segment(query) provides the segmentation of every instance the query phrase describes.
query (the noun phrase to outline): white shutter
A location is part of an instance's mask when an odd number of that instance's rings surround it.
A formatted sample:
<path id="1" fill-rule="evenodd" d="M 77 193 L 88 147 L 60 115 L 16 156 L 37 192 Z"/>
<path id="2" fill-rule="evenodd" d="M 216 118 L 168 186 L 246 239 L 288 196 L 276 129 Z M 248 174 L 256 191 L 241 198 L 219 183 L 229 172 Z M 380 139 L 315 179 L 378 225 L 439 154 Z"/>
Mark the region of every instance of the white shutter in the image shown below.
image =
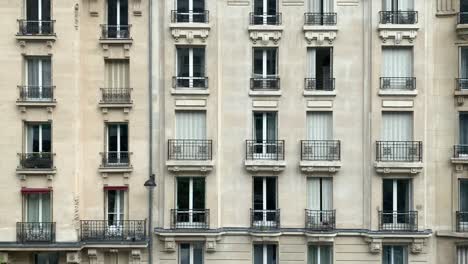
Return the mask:
<path id="1" fill-rule="evenodd" d="M 332 112 L 307 112 L 307 140 L 329 140 L 333 139 L 333 131 Z"/>
<path id="2" fill-rule="evenodd" d="M 413 57 L 411 48 L 383 48 L 382 53 L 383 60 L 382 67 L 382 77 L 413 77 Z"/>
<path id="3" fill-rule="evenodd" d="M 384 112 L 382 115 L 383 122 L 381 136 L 383 141 L 413 141 L 413 121 L 412 112 Z"/>
<path id="4" fill-rule="evenodd" d="M 108 60 L 105 64 L 105 80 L 106 88 L 130 88 L 129 79 L 129 64 L 127 60 Z"/>
<path id="5" fill-rule="evenodd" d="M 177 111 L 176 114 L 176 139 L 198 139 L 196 140 L 206 139 L 206 116 L 205 112 L 201 111 Z"/>
<path id="6" fill-rule="evenodd" d="M 308 48 L 307 51 L 307 77 L 310 78 L 316 78 L 316 49 L 314 48 Z"/>
<path id="7" fill-rule="evenodd" d="M 307 181 L 307 187 L 308 191 L 307 193 L 308 197 L 307 202 L 307 208 L 311 210 L 320 210 L 320 178 L 308 178 Z"/>
<path id="8" fill-rule="evenodd" d="M 333 210 L 333 193 L 332 182 L 332 178 L 322 178 L 322 209 L 325 210 Z"/>

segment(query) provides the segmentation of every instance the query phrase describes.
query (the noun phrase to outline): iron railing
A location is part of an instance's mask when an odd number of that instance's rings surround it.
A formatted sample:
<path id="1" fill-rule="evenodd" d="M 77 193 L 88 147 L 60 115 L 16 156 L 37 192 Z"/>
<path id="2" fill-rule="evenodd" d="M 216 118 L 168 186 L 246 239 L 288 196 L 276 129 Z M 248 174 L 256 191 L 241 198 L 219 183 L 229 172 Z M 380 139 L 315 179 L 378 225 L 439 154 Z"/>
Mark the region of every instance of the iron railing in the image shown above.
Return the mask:
<path id="1" fill-rule="evenodd" d="M 306 209 L 305 212 L 305 228 L 309 230 L 315 230 L 320 231 L 333 230 L 335 229 L 336 221 L 336 211 L 334 210 L 312 210 Z"/>
<path id="2" fill-rule="evenodd" d="M 208 10 L 198 11 L 186 11 L 172 10 L 171 13 L 171 22 L 174 23 L 209 23 L 209 12 Z"/>
<path id="3" fill-rule="evenodd" d="M 468 212 L 464 211 L 457 211 L 456 214 L 456 232 L 468 232 Z"/>
<path id="4" fill-rule="evenodd" d="M 246 140 L 246 160 L 284 160 L 285 144 L 284 140 Z"/>
<path id="5" fill-rule="evenodd" d="M 250 81 L 250 89 L 253 90 L 279 90 L 280 88 L 280 78 L 278 77 L 266 77 L 264 78 L 251 78 Z"/>
<path id="6" fill-rule="evenodd" d="M 457 83 L 456 90 L 460 91 L 461 90 L 468 90 L 468 78 L 457 78 L 456 81 Z"/>
<path id="7" fill-rule="evenodd" d="M 418 231 L 418 211 L 379 211 L 379 230 L 384 231 Z"/>
<path id="8" fill-rule="evenodd" d="M 412 77 L 381 77 L 380 80 L 380 88 L 383 90 L 409 90 L 411 91 L 416 89 L 416 78 Z"/>
<path id="9" fill-rule="evenodd" d="M 125 151 L 109 151 L 111 152 L 106 152 L 100 153 L 102 157 L 102 162 L 101 166 L 104 167 L 129 167 L 130 165 L 130 158 L 131 152 Z"/>
<path id="10" fill-rule="evenodd" d="M 101 39 L 130 39 L 131 37 L 130 33 L 131 25 L 114 25 L 102 24 L 101 27 Z"/>
<path id="11" fill-rule="evenodd" d="M 128 104 L 132 102 L 131 97 L 131 93 L 132 89 L 130 88 L 101 88 L 102 96 L 102 103 L 115 104 L 121 104 L 123 103 Z"/>
<path id="12" fill-rule="evenodd" d="M 418 162 L 422 161 L 422 156 L 423 150 L 421 141 L 376 141 L 376 160 L 379 161 L 404 162 Z"/>
<path id="13" fill-rule="evenodd" d="M 270 210 L 258 210 L 250 209 L 251 217 L 251 228 L 255 229 L 264 230 L 279 229 L 280 227 L 280 209 Z"/>
<path id="14" fill-rule="evenodd" d="M 335 78 L 315 79 L 317 78 L 305 78 L 305 90 L 308 91 L 334 91 L 335 89 Z"/>
<path id="15" fill-rule="evenodd" d="M 17 242 L 20 243 L 51 243 L 55 242 L 55 222 L 17 222 L 16 226 Z"/>
<path id="16" fill-rule="evenodd" d="M 339 140 L 301 140 L 301 160 L 308 161 L 339 161 L 341 157 L 340 156 L 340 148 L 341 148 Z"/>
<path id="17" fill-rule="evenodd" d="M 460 24 L 468 24 L 468 12 L 459 12 L 457 16 L 457 23 Z"/>
<path id="18" fill-rule="evenodd" d="M 418 12 L 416 11 L 381 11 L 380 13 L 379 11 L 380 17 L 380 23 L 383 24 L 416 24 L 418 21 Z"/>
<path id="19" fill-rule="evenodd" d="M 28 153 L 19 153 L 20 164 L 20 168 L 23 169 L 52 169 L 54 166 L 53 162 L 53 158 L 54 154 L 50 152 L 30 152 Z"/>
<path id="20" fill-rule="evenodd" d="M 169 139 L 168 142 L 168 160 L 212 160 L 212 140 L 201 140 L 179 139 Z"/>
<path id="21" fill-rule="evenodd" d="M 209 223 L 210 213 L 209 209 L 196 209 L 192 210 L 176 209 L 171 209 L 171 229 L 209 229 Z"/>
<path id="22" fill-rule="evenodd" d="M 251 11 L 250 16 L 250 25 L 281 25 L 282 23 L 282 14 L 280 13 L 252 13 Z"/>
<path id="23" fill-rule="evenodd" d="M 20 91 L 19 101 L 23 101 L 46 102 L 50 102 L 54 101 L 54 92 L 55 86 L 35 86 L 30 85 L 26 86 L 18 86 L 18 87 Z"/>
<path id="24" fill-rule="evenodd" d="M 173 81 L 172 84 L 173 88 L 177 89 L 178 88 L 184 88 L 203 89 L 207 89 L 208 87 L 208 77 L 182 77 L 176 76 L 178 77 L 173 77 Z"/>
<path id="25" fill-rule="evenodd" d="M 453 158 L 462 159 L 468 159 L 468 145 L 455 145 L 454 147 L 454 151 Z"/>
<path id="26" fill-rule="evenodd" d="M 55 35 L 54 30 L 54 26 L 55 20 L 42 20 L 40 21 L 36 20 L 32 20 L 18 19 L 19 27 L 18 35 L 23 36 L 31 35 L 32 36 L 48 36 Z"/>
<path id="27" fill-rule="evenodd" d="M 117 221 L 101 220 L 80 220 L 80 233 L 81 241 L 118 241 L 135 242 L 146 241 L 146 220 L 121 220 Z"/>
<path id="28" fill-rule="evenodd" d="M 305 25 L 336 25 L 337 23 L 337 13 L 305 13 L 304 15 L 305 21 Z"/>

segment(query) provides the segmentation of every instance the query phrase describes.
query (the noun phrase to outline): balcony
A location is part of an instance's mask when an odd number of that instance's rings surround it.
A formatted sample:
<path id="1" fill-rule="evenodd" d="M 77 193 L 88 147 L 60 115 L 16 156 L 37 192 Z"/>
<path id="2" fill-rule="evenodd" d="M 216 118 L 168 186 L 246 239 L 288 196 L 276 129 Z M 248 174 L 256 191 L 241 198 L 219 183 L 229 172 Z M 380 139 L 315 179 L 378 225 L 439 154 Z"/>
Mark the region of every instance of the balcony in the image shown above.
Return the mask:
<path id="1" fill-rule="evenodd" d="M 464 40 L 468 40 L 468 12 L 459 12 L 457 16 L 457 22 L 456 31 L 459 38 Z"/>
<path id="2" fill-rule="evenodd" d="M 128 109 L 132 107 L 133 102 L 131 96 L 132 88 L 101 88 L 101 95 L 102 97 L 99 105 L 105 112 L 109 108 L 124 108 L 124 112 L 128 112 Z"/>
<path id="3" fill-rule="evenodd" d="M 328 172 L 332 173 L 338 171 L 341 167 L 341 142 L 338 140 L 301 140 L 301 160 L 300 165 L 301 171 L 306 173 L 317 172 Z"/>
<path id="4" fill-rule="evenodd" d="M 282 14 L 280 13 L 269 13 L 259 14 L 250 12 L 250 25 L 281 25 L 282 23 Z"/>
<path id="5" fill-rule="evenodd" d="M 52 107 L 56 105 L 56 102 L 54 98 L 54 92 L 55 86 L 18 86 L 19 90 L 19 97 L 17 100 L 17 106 L 37 106 Z"/>
<path id="6" fill-rule="evenodd" d="M 183 41 L 183 44 L 190 44 L 196 41 L 200 44 L 201 43 L 205 43 L 209 35 L 210 28 L 209 21 L 209 10 L 200 11 L 200 12 L 189 11 L 183 12 L 185 11 L 172 10 L 171 13 L 171 26 L 170 24 L 171 33 L 175 40 L 175 42 L 179 42 Z"/>
<path id="7" fill-rule="evenodd" d="M 118 221 L 100 220 L 80 220 L 80 233 L 81 241 L 92 242 L 104 242 L 102 243 L 111 242 L 146 242 L 147 239 L 146 234 L 146 220 L 122 220 Z"/>
<path id="8" fill-rule="evenodd" d="M 209 81 L 208 77 L 190 77 L 174 76 L 172 80 L 172 88 L 173 86 L 172 94 L 176 94 L 199 95 L 207 95 L 208 93 L 207 88 L 208 90 L 208 85 Z"/>
<path id="9" fill-rule="evenodd" d="M 468 78 L 457 78 L 456 81 L 456 86 L 454 96 L 455 94 L 456 101 L 459 106 L 463 106 L 464 104 L 465 98 L 467 98 L 468 96 Z"/>
<path id="10" fill-rule="evenodd" d="M 414 24 L 418 23 L 418 12 L 416 11 L 381 11 L 380 13 L 379 11 L 380 20 L 380 24 Z"/>
<path id="11" fill-rule="evenodd" d="M 418 231 L 418 211 L 379 211 L 379 231 L 414 232 Z"/>
<path id="12" fill-rule="evenodd" d="M 132 43 L 131 33 L 130 28 L 131 30 L 131 25 L 115 25 L 101 24 L 101 33 L 100 42 L 104 44 L 128 44 Z"/>
<path id="13" fill-rule="evenodd" d="M 332 45 L 337 35 L 338 30 L 336 25 L 337 23 L 337 13 L 304 13 L 304 25 L 303 29 L 305 38 L 308 44 L 313 44 L 314 40 L 317 45 L 321 45 L 325 41 Z"/>
<path id="14" fill-rule="evenodd" d="M 132 153 L 127 151 L 110 151 L 108 152 L 104 152 L 100 153 L 101 155 L 101 164 L 99 170 L 101 172 L 131 172 L 133 168 L 130 161 L 130 157 Z"/>
<path id="15" fill-rule="evenodd" d="M 310 95 L 311 96 L 334 96 L 336 95 L 335 88 L 335 78 L 323 78 L 319 79 L 315 78 L 305 78 L 304 81 L 304 95 L 306 96 Z"/>
<path id="16" fill-rule="evenodd" d="M 209 229 L 209 223 L 210 213 L 209 209 L 184 210 L 178 209 L 171 209 L 171 229 Z"/>
<path id="17" fill-rule="evenodd" d="M 28 153 L 18 153 L 19 159 L 19 165 L 16 170 L 17 174 L 24 175 L 34 174 L 41 175 L 51 175 L 56 173 L 56 171 L 53 160 L 55 154 L 48 152 L 30 152 Z"/>
<path id="18" fill-rule="evenodd" d="M 180 139 L 169 139 L 168 142 L 168 159 L 166 163 L 168 170 L 176 172 L 183 171 L 189 171 L 206 172 L 211 171 L 213 167 L 212 156 L 212 140 L 202 140 Z"/>
<path id="19" fill-rule="evenodd" d="M 285 143 L 284 140 L 246 140 L 246 154 L 245 165 L 247 170 L 254 172 L 261 171 L 278 172 L 284 170 L 286 164 L 284 160 L 284 147 Z"/>
<path id="20" fill-rule="evenodd" d="M 453 156 L 451 160 L 453 164 L 459 164 L 463 165 L 464 164 L 468 164 L 468 145 L 455 145 L 453 148 Z"/>
<path id="21" fill-rule="evenodd" d="M 18 22 L 19 28 L 16 37 L 19 40 L 38 40 L 51 41 L 55 41 L 56 35 L 54 29 L 55 20 L 43 20 L 39 21 L 35 20 L 31 20 L 19 19 Z"/>
<path id="22" fill-rule="evenodd" d="M 17 243 L 25 244 L 30 243 L 55 243 L 55 222 L 17 222 L 16 227 L 17 239 Z"/>
<path id="23" fill-rule="evenodd" d="M 260 41 L 262 45 L 277 45 L 282 35 L 283 27 L 281 26 L 282 22 L 282 13 L 250 13 L 249 28 L 248 27 L 249 35 L 253 43 L 253 44 L 257 44 L 258 41 Z"/>
<path id="24" fill-rule="evenodd" d="M 305 226 L 306 230 L 313 231 L 330 231 L 335 229 L 336 217 L 336 211 L 334 210 L 312 210 L 306 209 L 305 212 Z"/>
<path id="25" fill-rule="evenodd" d="M 331 25 L 333 26 L 337 24 L 337 13 L 305 13 L 304 15 L 305 21 L 305 25 L 318 25 L 327 26 Z"/>
<path id="26" fill-rule="evenodd" d="M 183 12 L 185 11 L 172 10 L 171 13 L 171 23 L 209 23 L 209 12 L 208 10 L 204 10 L 200 12 L 195 11 L 189 11 Z"/>
<path id="27" fill-rule="evenodd" d="M 376 161 L 375 165 L 377 172 L 386 173 L 403 173 L 416 174 L 422 171 L 422 160 L 423 146 L 421 141 L 376 141 Z"/>
<path id="28" fill-rule="evenodd" d="M 456 214 L 456 232 L 468 232 L 468 212 L 461 211 L 457 211 Z"/>
<path id="29" fill-rule="evenodd" d="M 275 91 L 279 91 L 280 89 L 280 78 L 275 76 L 271 76 L 269 77 L 259 77 L 251 78 L 250 81 L 250 90 L 253 91 L 270 91 L 268 92 Z"/>
<path id="30" fill-rule="evenodd" d="M 394 40 L 395 44 L 400 44 L 403 40 L 407 40 L 409 44 L 412 43 L 416 37 L 419 29 L 418 22 L 418 11 L 382 11 L 378 13 L 380 18 L 378 29 L 380 37 L 385 44 L 390 38 Z"/>
<path id="31" fill-rule="evenodd" d="M 380 88 L 379 95 L 417 95 L 416 86 L 416 78 L 412 77 L 380 77 Z"/>
<path id="32" fill-rule="evenodd" d="M 259 231 L 263 231 L 276 230 L 280 228 L 280 209 L 270 210 L 258 210 L 250 209 L 251 219 L 251 228 Z"/>

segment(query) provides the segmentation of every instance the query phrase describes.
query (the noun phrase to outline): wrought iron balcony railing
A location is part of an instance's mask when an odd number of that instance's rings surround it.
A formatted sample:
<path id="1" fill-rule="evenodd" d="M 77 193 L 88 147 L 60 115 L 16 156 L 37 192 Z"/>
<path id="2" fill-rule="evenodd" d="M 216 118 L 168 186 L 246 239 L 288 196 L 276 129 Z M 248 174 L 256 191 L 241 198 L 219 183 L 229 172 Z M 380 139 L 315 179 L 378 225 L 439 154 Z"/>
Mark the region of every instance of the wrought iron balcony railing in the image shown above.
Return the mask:
<path id="1" fill-rule="evenodd" d="M 404 231 L 409 232 L 418 230 L 418 211 L 379 211 L 379 230 L 384 231 Z"/>
<path id="2" fill-rule="evenodd" d="M 280 78 L 278 77 L 269 77 L 259 78 L 255 77 L 257 78 L 251 78 L 250 81 L 250 86 L 251 90 L 279 90 L 280 88 Z"/>
<path id="3" fill-rule="evenodd" d="M 334 91 L 335 89 L 335 78 L 318 79 L 314 78 L 305 78 L 305 90 L 308 91 Z"/>
<path id="4" fill-rule="evenodd" d="M 171 22 L 174 23 L 209 23 L 209 12 L 208 10 L 198 11 L 188 11 L 172 10 L 171 13 Z"/>
<path id="5" fill-rule="evenodd" d="M 468 24 L 468 12 L 459 12 L 457 16 L 457 23 L 460 24 Z"/>
<path id="6" fill-rule="evenodd" d="M 169 139 L 168 142 L 168 160 L 212 160 L 212 140 L 200 140 L 178 139 Z"/>
<path id="7" fill-rule="evenodd" d="M 284 160 L 284 148 L 285 144 L 284 140 L 246 140 L 246 160 Z"/>
<path id="8" fill-rule="evenodd" d="M 336 219 L 336 211 L 334 210 L 312 210 L 306 209 L 305 212 L 305 228 L 309 230 L 315 230 L 320 231 L 333 230 L 335 229 Z"/>
<path id="9" fill-rule="evenodd" d="M 131 93 L 132 89 L 130 88 L 101 88 L 102 96 L 102 103 L 111 104 L 128 104 L 132 103 L 131 97 Z"/>
<path id="10" fill-rule="evenodd" d="M 17 222 L 16 226 L 17 242 L 22 244 L 29 243 L 51 243 L 55 242 L 55 222 Z"/>
<path id="11" fill-rule="evenodd" d="M 146 241 L 147 238 L 146 233 L 146 220 L 122 220 L 118 221 L 102 220 L 80 220 L 80 233 L 81 241 L 100 241 L 104 242 L 109 241 L 114 241 L 137 242 Z"/>
<path id="12" fill-rule="evenodd" d="M 416 89 L 416 78 L 412 77 L 381 77 L 380 80 L 380 88 L 383 90 L 404 90 L 411 91 Z"/>
<path id="13" fill-rule="evenodd" d="M 207 89 L 208 87 L 208 77 L 180 77 L 176 76 L 178 77 L 173 77 L 173 88 L 177 89 L 181 88 L 202 89 Z"/>
<path id="14" fill-rule="evenodd" d="M 456 214 L 456 232 L 468 232 L 468 212 L 462 211 L 457 211 Z"/>
<path id="15" fill-rule="evenodd" d="M 306 13 L 304 14 L 305 20 L 305 25 L 336 25 L 337 23 L 337 13 Z"/>
<path id="16" fill-rule="evenodd" d="M 34 20 L 30 20 L 20 19 L 18 20 L 19 26 L 18 36 L 50 36 L 55 35 L 54 30 L 54 26 L 55 20 L 40 20 L 42 21 Z"/>
<path id="17" fill-rule="evenodd" d="M 468 91 L 468 78 L 457 78 L 456 81 L 457 84 L 456 89 L 457 90 L 459 91 L 464 90 Z"/>
<path id="18" fill-rule="evenodd" d="M 130 158 L 131 152 L 125 151 L 108 151 L 110 152 L 105 152 L 101 153 L 102 158 L 102 162 L 101 166 L 104 167 L 129 167 L 130 165 Z"/>
<path id="19" fill-rule="evenodd" d="M 101 39 L 131 39 L 130 31 L 131 27 L 131 25 L 114 25 L 102 24 L 101 27 Z"/>
<path id="20" fill-rule="evenodd" d="M 380 23 L 383 24 L 416 24 L 418 21 L 418 12 L 416 11 L 381 11 L 380 13 L 379 11 L 380 17 Z"/>
<path id="21" fill-rule="evenodd" d="M 402 162 L 421 162 L 423 150 L 421 141 L 376 141 L 376 161 Z"/>
<path id="22" fill-rule="evenodd" d="M 468 161 L 468 145 L 455 145 L 454 147 L 454 151 L 453 158 L 460 159 L 467 159 Z"/>
<path id="23" fill-rule="evenodd" d="M 282 23 L 282 14 L 280 13 L 250 13 L 250 25 L 281 25 Z"/>
<path id="24" fill-rule="evenodd" d="M 28 86 L 18 86 L 18 87 L 20 91 L 19 101 L 24 102 L 53 102 L 54 100 L 54 92 L 55 86 L 34 86 L 30 85 Z"/>
<path id="25" fill-rule="evenodd" d="M 280 227 L 280 209 L 270 210 L 258 210 L 250 209 L 251 213 L 251 228 L 256 229 L 262 230 L 266 230 L 279 229 Z"/>
<path id="26" fill-rule="evenodd" d="M 54 154 L 50 152 L 32 152 L 28 153 L 20 153 L 18 154 L 20 159 L 20 168 L 23 169 L 52 169 L 54 166 L 53 162 L 53 158 Z"/>
<path id="27" fill-rule="evenodd" d="M 171 229 L 209 229 L 209 223 L 210 213 L 209 209 L 196 209 L 192 210 L 176 209 L 171 209 Z"/>
<path id="28" fill-rule="evenodd" d="M 340 140 L 301 140 L 301 160 L 306 161 L 340 161 Z"/>

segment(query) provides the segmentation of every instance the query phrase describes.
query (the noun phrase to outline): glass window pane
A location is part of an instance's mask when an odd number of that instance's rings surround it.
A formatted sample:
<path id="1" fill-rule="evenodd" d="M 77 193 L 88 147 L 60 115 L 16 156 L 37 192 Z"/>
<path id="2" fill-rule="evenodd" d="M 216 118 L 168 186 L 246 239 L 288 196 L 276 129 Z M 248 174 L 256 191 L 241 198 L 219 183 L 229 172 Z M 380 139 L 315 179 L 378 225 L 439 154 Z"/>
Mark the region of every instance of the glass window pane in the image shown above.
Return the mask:
<path id="1" fill-rule="evenodd" d="M 254 49 L 253 68 L 254 77 L 261 77 L 263 74 L 263 49 L 255 48 L 257 49 Z"/>
<path id="2" fill-rule="evenodd" d="M 321 263 L 319 264 L 330 264 L 334 263 L 332 261 L 333 254 L 332 251 L 332 247 L 330 246 L 320 246 L 320 257 Z"/>
<path id="3" fill-rule="evenodd" d="M 27 221 L 30 222 L 38 222 L 40 221 L 39 216 L 39 194 L 28 194 L 27 197 Z"/>
<path id="4" fill-rule="evenodd" d="M 177 48 L 177 76 L 180 77 L 189 77 L 189 48 Z"/>
<path id="5" fill-rule="evenodd" d="M 191 264 L 190 261 L 190 244 L 181 244 L 180 247 L 180 257 L 179 255 L 180 260 L 180 264 Z"/>
<path id="6" fill-rule="evenodd" d="M 51 220 L 51 209 L 50 194 L 48 193 L 43 193 L 45 194 L 41 194 L 42 204 L 42 217 L 41 221 L 44 222 L 50 222 Z"/>
<path id="7" fill-rule="evenodd" d="M 203 178 L 193 178 L 193 209 L 205 209 L 205 179 Z"/>
<path id="8" fill-rule="evenodd" d="M 42 124 L 42 152 L 51 152 L 51 125 L 49 124 Z"/>
<path id="9" fill-rule="evenodd" d="M 203 264 L 203 251 L 204 249 L 202 244 L 193 244 L 193 255 L 194 253 L 193 260 L 193 264 Z"/>
<path id="10" fill-rule="evenodd" d="M 309 245 L 308 248 L 308 260 L 307 264 L 321 264 L 319 263 L 318 262 L 318 247 L 314 245 Z"/>
<path id="11" fill-rule="evenodd" d="M 409 180 L 397 180 L 397 207 L 398 211 L 409 211 L 410 209 L 410 199 L 409 194 L 410 196 L 410 187 Z"/>
<path id="12" fill-rule="evenodd" d="M 263 178 L 261 177 L 254 177 L 254 192 L 253 196 L 254 210 L 263 210 Z"/>
<path id="13" fill-rule="evenodd" d="M 120 151 L 124 151 L 124 152 L 128 151 L 128 125 L 126 124 L 121 124 L 120 126 L 119 124 L 120 130 Z"/>
<path id="14" fill-rule="evenodd" d="M 267 245 L 267 264 L 277 264 L 277 254 L 276 245 Z"/>
<path id="15" fill-rule="evenodd" d="M 109 124 L 108 127 L 108 151 L 110 152 L 117 151 L 118 149 L 118 137 L 117 139 L 118 131 L 118 125 L 113 124 Z"/>
<path id="16" fill-rule="evenodd" d="M 390 212 L 388 211 L 393 211 L 393 180 L 391 179 L 384 179 L 383 182 L 383 211 Z"/>
<path id="17" fill-rule="evenodd" d="M 468 212 L 468 180 L 460 180 L 460 211 L 467 212 Z"/>
<path id="18" fill-rule="evenodd" d="M 254 245 L 254 264 L 263 264 L 263 245 Z"/>
<path id="19" fill-rule="evenodd" d="M 204 77 L 205 75 L 205 52 L 204 48 L 194 48 L 193 51 L 193 76 L 196 77 Z"/>
<path id="20" fill-rule="evenodd" d="M 190 184 L 190 178 L 177 178 L 177 207 L 178 209 L 187 210 L 189 209 L 189 204 Z"/>
<path id="21" fill-rule="evenodd" d="M 276 70 L 277 62 L 277 49 L 275 48 L 271 48 L 273 49 L 266 49 L 267 57 L 267 75 L 272 76 L 276 76 L 277 74 L 277 68 Z"/>
<path id="22" fill-rule="evenodd" d="M 266 180 L 266 194 L 267 198 L 266 205 L 268 210 L 275 210 L 276 208 L 276 178 L 272 177 L 267 177 Z"/>

